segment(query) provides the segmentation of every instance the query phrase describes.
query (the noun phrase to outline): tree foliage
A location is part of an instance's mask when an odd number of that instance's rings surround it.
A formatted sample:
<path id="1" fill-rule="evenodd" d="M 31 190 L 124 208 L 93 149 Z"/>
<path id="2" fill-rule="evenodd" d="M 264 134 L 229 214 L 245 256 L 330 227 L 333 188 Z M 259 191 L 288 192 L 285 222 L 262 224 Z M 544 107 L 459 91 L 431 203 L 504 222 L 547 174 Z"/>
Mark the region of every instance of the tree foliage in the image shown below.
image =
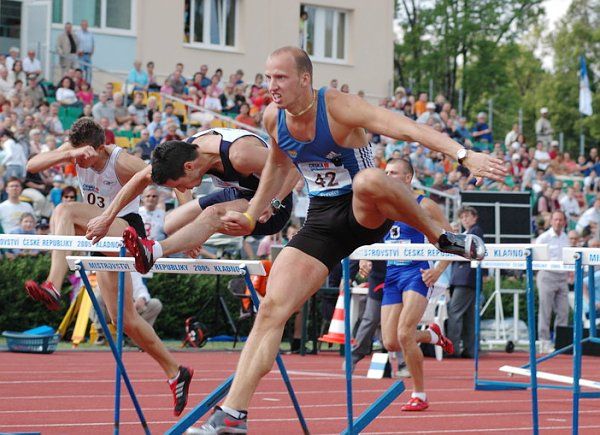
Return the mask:
<path id="1" fill-rule="evenodd" d="M 430 80 L 433 84 L 434 95 L 442 92 L 455 107 L 459 107 L 459 94 L 462 89 L 463 113 L 472 120 L 476 112 L 488 109 L 488 100 L 493 99 L 494 130 L 498 139 L 517 121 L 519 108 L 523 110 L 524 131 L 527 137 L 534 137 L 534 124 L 541 106 L 549 107 L 555 130 L 564 132 L 567 144 L 576 149 L 581 127 L 593 144 L 600 140 L 600 129 L 598 99 L 594 96 L 594 116 L 582 118 L 578 111 L 578 87 L 579 55 L 586 55 L 593 92 L 600 51 L 600 0 L 574 0 L 565 16 L 551 35 L 546 35 L 543 0 L 398 0 L 395 5 L 402 32 L 401 40 L 395 47 L 396 78 L 399 84 L 410 87 L 414 93 L 428 91 Z M 540 49 L 554 58 L 554 71 L 544 71 L 539 55 Z"/>

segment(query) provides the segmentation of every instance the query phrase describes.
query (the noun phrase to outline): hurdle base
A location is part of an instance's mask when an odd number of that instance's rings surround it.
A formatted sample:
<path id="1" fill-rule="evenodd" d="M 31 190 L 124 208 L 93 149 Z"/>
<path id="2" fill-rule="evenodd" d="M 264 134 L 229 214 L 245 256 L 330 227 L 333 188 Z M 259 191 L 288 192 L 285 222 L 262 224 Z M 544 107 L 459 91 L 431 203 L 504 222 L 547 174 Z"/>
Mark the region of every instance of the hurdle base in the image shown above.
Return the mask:
<path id="1" fill-rule="evenodd" d="M 403 381 L 397 381 L 387 390 L 356 419 L 353 424 L 352 431 L 351 433 L 347 427 L 342 433 L 342 435 L 351 435 L 355 433 L 360 433 L 365 428 L 382 412 L 405 390 L 405 387 Z"/>
<path id="2" fill-rule="evenodd" d="M 600 398 L 600 392 L 580 392 L 580 398 L 584 398 L 593 399 Z M 568 389 L 571 390 L 571 388 Z"/>
<path id="3" fill-rule="evenodd" d="M 512 390 L 525 390 L 530 387 L 530 383 L 516 382 L 497 381 L 491 380 L 480 380 L 475 381 L 475 390 L 484 391 L 489 391 Z"/>

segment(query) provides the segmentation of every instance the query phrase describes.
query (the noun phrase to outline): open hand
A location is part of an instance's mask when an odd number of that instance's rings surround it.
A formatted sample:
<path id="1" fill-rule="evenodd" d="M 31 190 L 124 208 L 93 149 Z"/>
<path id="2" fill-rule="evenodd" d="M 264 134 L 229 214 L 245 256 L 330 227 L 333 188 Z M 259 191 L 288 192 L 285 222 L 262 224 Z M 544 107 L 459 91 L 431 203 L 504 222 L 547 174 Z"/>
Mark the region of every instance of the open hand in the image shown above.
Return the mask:
<path id="1" fill-rule="evenodd" d="M 463 165 L 468 168 L 477 181 L 476 185 L 480 186 L 483 182 L 483 178 L 488 178 L 496 181 L 503 182 L 508 173 L 501 160 L 484 153 L 475 152 L 470 150 L 463 162 Z"/>

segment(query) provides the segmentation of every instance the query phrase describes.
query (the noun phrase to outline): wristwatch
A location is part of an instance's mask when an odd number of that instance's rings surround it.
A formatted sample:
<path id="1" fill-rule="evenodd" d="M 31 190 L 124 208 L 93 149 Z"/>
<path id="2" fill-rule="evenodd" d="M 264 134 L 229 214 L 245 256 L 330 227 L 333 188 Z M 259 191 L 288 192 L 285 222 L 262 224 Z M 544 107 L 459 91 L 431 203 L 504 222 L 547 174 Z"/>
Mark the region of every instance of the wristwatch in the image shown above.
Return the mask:
<path id="1" fill-rule="evenodd" d="M 463 165 L 463 163 L 466 158 L 468 153 L 467 149 L 463 147 L 458 150 L 456 156 L 457 154 L 457 160 L 460 165 Z"/>
<path id="2" fill-rule="evenodd" d="M 271 207 L 276 211 L 277 211 L 283 208 L 286 208 L 284 204 L 277 198 L 273 198 L 271 202 Z"/>

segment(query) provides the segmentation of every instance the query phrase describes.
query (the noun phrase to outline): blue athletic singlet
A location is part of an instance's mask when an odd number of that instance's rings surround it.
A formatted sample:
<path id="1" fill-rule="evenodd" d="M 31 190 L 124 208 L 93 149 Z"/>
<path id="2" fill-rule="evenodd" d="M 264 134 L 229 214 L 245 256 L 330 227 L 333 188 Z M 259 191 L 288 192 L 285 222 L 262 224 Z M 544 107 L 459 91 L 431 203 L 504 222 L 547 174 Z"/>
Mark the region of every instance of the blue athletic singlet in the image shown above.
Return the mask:
<path id="1" fill-rule="evenodd" d="M 352 189 L 352 180 L 359 171 L 365 168 L 374 166 L 372 151 L 370 144 L 360 148 L 353 149 L 341 147 L 334 141 L 328 124 L 325 96 L 327 88 L 323 87 L 318 92 L 315 138 L 309 142 L 301 142 L 292 137 L 286 125 L 285 110 L 279 108 L 278 115 L 278 145 L 292 160 L 305 179 L 310 197 L 334 197 L 350 193 Z"/>

